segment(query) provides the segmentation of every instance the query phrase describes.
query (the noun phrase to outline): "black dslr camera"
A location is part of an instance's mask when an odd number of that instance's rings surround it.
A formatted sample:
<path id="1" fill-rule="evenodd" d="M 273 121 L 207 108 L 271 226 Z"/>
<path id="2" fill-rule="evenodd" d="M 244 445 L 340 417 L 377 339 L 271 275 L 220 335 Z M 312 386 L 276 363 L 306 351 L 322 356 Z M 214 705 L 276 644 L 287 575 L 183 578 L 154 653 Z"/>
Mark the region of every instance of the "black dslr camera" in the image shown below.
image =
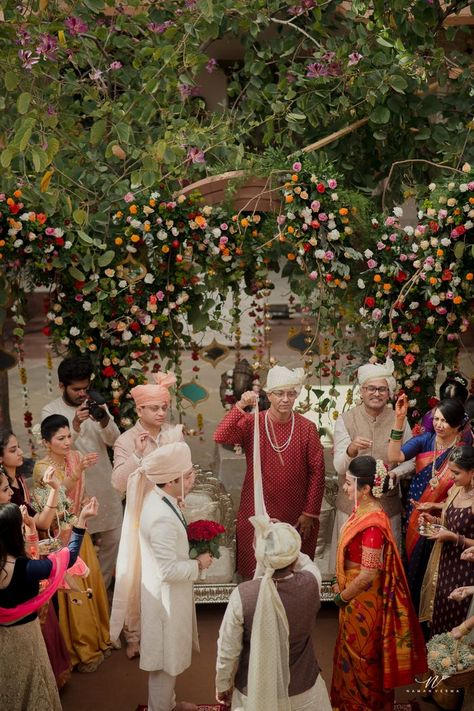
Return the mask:
<path id="1" fill-rule="evenodd" d="M 107 415 L 107 411 L 100 406 L 106 403 L 105 399 L 100 393 L 92 390 L 88 392 L 88 396 L 85 404 L 88 410 L 90 415 L 94 420 L 99 422 L 104 419 Z"/>

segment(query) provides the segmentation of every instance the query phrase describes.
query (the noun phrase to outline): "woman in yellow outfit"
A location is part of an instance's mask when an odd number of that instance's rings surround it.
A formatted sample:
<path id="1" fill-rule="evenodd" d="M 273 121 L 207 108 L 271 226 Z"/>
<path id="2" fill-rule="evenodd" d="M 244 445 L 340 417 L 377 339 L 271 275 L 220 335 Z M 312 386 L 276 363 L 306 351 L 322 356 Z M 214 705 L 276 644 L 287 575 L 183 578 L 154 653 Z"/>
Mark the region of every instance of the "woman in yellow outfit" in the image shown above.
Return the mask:
<path id="1" fill-rule="evenodd" d="M 90 570 L 86 577 L 74 577 L 74 590 L 58 592 L 59 614 L 60 627 L 70 654 L 72 663 L 79 671 L 88 672 L 95 671 L 110 652 L 109 623 L 109 606 L 105 587 L 96 553 L 90 536 L 86 531 L 80 551 L 80 556 Z M 41 482 L 46 468 L 53 466 L 55 475 L 61 482 L 57 508 L 57 516 L 56 523 L 53 527 L 54 534 L 65 545 L 69 539 L 74 521 L 80 510 L 85 491 L 84 474 L 85 469 L 96 461 L 97 455 L 93 453 L 83 456 L 79 452 L 71 450 L 71 435 L 68 421 L 63 415 L 51 415 L 41 422 L 41 435 L 48 452 L 47 457 L 36 462 L 33 473 L 34 485 L 32 505 L 39 511 L 48 506 L 47 501 L 48 491 Z"/>

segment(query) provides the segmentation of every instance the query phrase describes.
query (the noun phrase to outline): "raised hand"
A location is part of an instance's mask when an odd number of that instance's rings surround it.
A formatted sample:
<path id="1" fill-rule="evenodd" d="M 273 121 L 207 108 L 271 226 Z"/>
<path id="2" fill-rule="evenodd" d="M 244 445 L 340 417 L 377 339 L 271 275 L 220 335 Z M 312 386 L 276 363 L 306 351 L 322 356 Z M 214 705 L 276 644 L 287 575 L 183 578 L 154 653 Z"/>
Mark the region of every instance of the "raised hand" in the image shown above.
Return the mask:
<path id="1" fill-rule="evenodd" d="M 143 456 L 146 448 L 147 439 L 151 437 L 148 432 L 143 432 L 136 436 L 134 440 L 134 451 L 136 455 L 140 458 Z"/>
<path id="2" fill-rule="evenodd" d="M 85 455 L 84 456 L 81 463 L 83 471 L 97 463 L 98 459 L 98 453 L 89 453 Z"/>
<path id="3" fill-rule="evenodd" d="M 20 510 L 22 517 L 23 523 L 26 527 L 31 528 L 35 528 L 35 524 L 34 520 L 29 514 L 26 505 L 20 505 Z"/>
<path id="4" fill-rule="evenodd" d="M 53 490 L 57 490 L 61 487 L 61 483 L 55 475 L 55 469 L 53 466 L 49 466 L 46 470 L 43 476 L 43 483 L 48 486 Z"/>
<path id="5" fill-rule="evenodd" d="M 403 420 L 407 417 L 408 411 L 408 399 L 406 394 L 402 393 L 398 398 L 395 405 L 395 411 L 397 419 Z"/>
<path id="6" fill-rule="evenodd" d="M 247 391 L 242 394 L 240 399 L 237 404 L 241 409 L 245 409 L 247 407 L 254 407 L 258 399 L 258 394 L 253 391 Z"/>
<path id="7" fill-rule="evenodd" d="M 97 515 L 99 507 L 96 497 L 92 497 L 83 507 L 80 513 L 78 520 L 78 526 L 83 529 L 88 519 Z"/>

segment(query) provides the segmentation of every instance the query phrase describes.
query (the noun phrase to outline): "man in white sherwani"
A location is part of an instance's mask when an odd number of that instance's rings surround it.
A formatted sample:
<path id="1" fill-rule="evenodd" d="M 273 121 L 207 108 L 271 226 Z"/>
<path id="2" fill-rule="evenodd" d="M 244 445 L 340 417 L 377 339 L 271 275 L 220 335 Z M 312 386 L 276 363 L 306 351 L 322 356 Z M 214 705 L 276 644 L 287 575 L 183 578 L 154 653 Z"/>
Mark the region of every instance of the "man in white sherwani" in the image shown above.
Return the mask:
<path id="1" fill-rule="evenodd" d="M 183 442 L 175 442 L 158 448 L 142 460 L 141 467 L 144 473 L 156 486 L 145 496 L 140 521 L 141 581 L 141 645 L 140 668 L 149 672 L 148 711 L 197 711 L 197 705 L 185 702 L 176 703 L 175 690 L 176 677 L 190 666 L 193 646 L 198 650 L 197 629 L 192 583 L 198 579 L 200 571 L 210 567 L 213 557 L 208 553 L 201 554 L 196 559 L 190 560 L 186 522 L 179 505 L 194 484 L 194 473 L 189 446 Z"/>

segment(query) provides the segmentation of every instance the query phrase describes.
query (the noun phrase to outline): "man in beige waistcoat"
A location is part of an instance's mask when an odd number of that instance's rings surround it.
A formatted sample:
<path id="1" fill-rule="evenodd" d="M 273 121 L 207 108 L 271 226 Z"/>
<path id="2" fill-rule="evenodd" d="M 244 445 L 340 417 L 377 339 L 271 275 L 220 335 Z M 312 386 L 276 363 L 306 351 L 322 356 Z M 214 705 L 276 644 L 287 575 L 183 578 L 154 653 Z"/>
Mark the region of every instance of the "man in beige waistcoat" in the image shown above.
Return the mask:
<path id="1" fill-rule="evenodd" d="M 340 530 L 353 509 L 353 504 L 344 493 L 342 488 L 349 463 L 358 455 L 369 455 L 388 464 L 387 450 L 394 417 L 394 412 L 389 402 L 395 391 L 396 383 L 393 376 L 394 364 L 390 358 L 383 364 L 368 363 L 358 368 L 358 382 L 362 402 L 341 415 L 337 419 L 334 432 L 334 466 L 338 476 L 339 490 L 336 500 L 336 519 L 334 528 L 331 563 L 335 563 L 335 552 Z M 400 489 L 398 484 L 381 498 L 381 503 L 390 520 L 393 533 L 399 547 L 401 543 L 401 509 Z M 414 470 L 413 462 L 408 461 L 392 470 L 392 474 L 399 478 L 407 475 Z M 403 443 L 412 437 L 410 427 L 406 423 L 403 438 Z"/>

